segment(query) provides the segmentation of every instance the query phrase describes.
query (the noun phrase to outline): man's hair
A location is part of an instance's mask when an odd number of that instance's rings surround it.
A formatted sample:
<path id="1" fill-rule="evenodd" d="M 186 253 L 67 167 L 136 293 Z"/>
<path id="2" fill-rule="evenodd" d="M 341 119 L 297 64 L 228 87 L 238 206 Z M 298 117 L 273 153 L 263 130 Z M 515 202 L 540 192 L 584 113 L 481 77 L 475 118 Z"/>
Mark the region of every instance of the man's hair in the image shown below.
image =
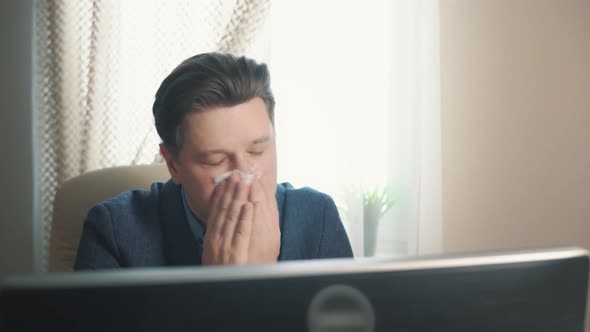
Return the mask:
<path id="1" fill-rule="evenodd" d="M 266 65 L 242 56 L 238 57 L 230 54 L 213 52 L 196 55 L 185 60 L 166 77 L 158 89 L 153 106 L 153 112 L 157 131 L 164 145 L 174 156 L 178 156 L 183 144 L 184 136 L 183 123 L 187 114 L 219 106 L 234 106 L 248 101 L 259 96 L 265 103 L 270 121 L 274 126 L 274 110 L 275 102 L 270 86 L 270 75 Z"/>

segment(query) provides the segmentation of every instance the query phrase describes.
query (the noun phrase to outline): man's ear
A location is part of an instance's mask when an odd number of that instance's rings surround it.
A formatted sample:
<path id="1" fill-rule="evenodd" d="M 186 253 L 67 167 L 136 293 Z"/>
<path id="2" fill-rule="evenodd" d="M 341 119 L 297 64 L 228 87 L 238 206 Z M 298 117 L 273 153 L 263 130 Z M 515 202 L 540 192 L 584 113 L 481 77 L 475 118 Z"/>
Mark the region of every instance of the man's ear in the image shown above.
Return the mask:
<path id="1" fill-rule="evenodd" d="M 164 159 L 172 179 L 176 184 L 181 184 L 182 182 L 179 174 L 177 161 L 175 157 L 166 147 L 162 142 L 159 146 L 160 148 L 160 153 Z"/>

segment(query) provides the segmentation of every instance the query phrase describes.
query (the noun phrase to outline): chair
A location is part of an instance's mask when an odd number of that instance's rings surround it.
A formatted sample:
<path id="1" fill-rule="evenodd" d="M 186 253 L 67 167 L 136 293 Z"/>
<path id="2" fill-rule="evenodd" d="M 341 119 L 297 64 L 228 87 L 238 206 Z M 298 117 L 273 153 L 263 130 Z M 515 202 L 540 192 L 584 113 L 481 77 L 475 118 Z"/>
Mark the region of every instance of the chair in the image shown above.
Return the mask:
<path id="1" fill-rule="evenodd" d="M 92 206 L 114 196 L 118 193 L 134 189 L 149 189 L 151 183 L 157 181 L 166 181 L 171 177 L 164 163 L 151 165 L 118 167 L 93 171 L 68 180 L 58 189 L 54 201 L 53 220 L 50 239 L 49 260 L 49 271 L 54 272 L 72 271 L 84 221 L 88 211 Z"/>

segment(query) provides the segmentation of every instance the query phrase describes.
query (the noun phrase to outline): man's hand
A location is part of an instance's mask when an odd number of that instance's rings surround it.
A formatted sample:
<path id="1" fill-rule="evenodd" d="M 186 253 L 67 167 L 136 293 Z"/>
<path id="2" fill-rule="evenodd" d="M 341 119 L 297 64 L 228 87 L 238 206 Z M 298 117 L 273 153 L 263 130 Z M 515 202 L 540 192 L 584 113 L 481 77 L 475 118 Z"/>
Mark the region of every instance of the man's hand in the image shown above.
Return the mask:
<path id="1" fill-rule="evenodd" d="M 240 179 L 236 173 L 222 182 L 216 187 L 213 197 L 211 210 L 207 225 L 207 231 L 204 238 L 203 254 L 202 261 L 204 265 L 229 264 L 245 264 L 268 263 L 277 261 L 280 248 L 280 231 L 278 217 L 278 209 L 274 195 L 265 191 L 260 180 L 256 179 L 250 184 Z"/>
<path id="2" fill-rule="evenodd" d="M 249 249 L 252 231 L 254 210 L 253 204 L 247 201 L 249 193 L 249 185 L 240 179 L 235 173 L 230 178 L 222 182 L 217 186 L 213 195 L 211 210 L 207 224 L 207 229 L 204 239 L 202 261 L 204 265 L 235 264 L 245 264 L 249 263 Z"/>
<path id="3" fill-rule="evenodd" d="M 275 196 L 265 190 L 260 179 L 254 179 L 251 185 L 250 192 L 248 201 L 252 203 L 254 207 L 254 220 L 250 239 L 249 252 L 249 263 L 272 263 L 277 261 L 279 255 L 281 240 L 277 202 Z"/>

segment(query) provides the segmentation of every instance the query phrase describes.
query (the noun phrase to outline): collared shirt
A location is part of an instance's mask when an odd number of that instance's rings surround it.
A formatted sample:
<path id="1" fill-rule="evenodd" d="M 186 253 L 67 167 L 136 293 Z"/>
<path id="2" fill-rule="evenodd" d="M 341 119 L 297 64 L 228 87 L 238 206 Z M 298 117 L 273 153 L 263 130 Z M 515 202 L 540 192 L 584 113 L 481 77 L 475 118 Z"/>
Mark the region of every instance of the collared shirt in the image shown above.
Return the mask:
<path id="1" fill-rule="evenodd" d="M 181 190 L 182 194 L 182 200 L 186 216 L 191 230 L 198 244 L 200 252 L 202 253 L 203 240 L 205 229 L 202 223 L 198 219 L 192 211 L 189 206 L 186 199 L 186 195 L 183 186 Z"/>

